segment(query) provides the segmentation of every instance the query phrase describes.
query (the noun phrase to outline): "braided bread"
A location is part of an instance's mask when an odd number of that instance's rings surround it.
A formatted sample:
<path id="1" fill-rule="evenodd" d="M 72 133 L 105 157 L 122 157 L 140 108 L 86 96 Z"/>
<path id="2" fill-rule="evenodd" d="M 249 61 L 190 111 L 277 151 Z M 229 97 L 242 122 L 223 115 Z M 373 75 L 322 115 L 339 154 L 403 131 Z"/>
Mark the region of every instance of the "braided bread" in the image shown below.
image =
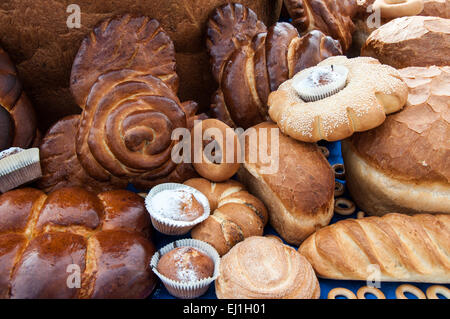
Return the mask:
<path id="1" fill-rule="evenodd" d="M 83 111 L 79 118 L 75 136 L 65 138 L 66 142 L 75 143 L 75 153 L 70 147 L 70 154 L 66 153 L 61 156 L 56 147 L 48 149 L 47 156 L 74 159 L 79 162 L 78 169 L 83 169 L 87 175 L 105 185 L 119 185 L 129 182 L 141 188 L 147 188 L 164 181 L 172 181 L 181 182 L 196 175 L 190 163 L 178 165 L 171 160 L 171 151 L 176 142 L 171 139 L 171 134 L 174 129 L 192 126 L 198 104 L 194 102 L 181 103 L 176 95 L 179 81 L 175 69 L 175 55 L 173 43 L 157 22 L 146 17 L 133 17 L 126 15 L 116 19 L 106 20 L 94 29 L 83 41 L 73 65 L 71 77 L 71 88 L 74 98 Z M 59 172 L 48 165 L 43 166 L 44 179 L 43 183 L 53 191 L 61 178 L 54 178 Z M 68 172 L 70 186 L 81 186 L 81 178 L 71 178 L 77 172 Z M 47 146 L 51 143 L 58 144 L 58 135 L 47 135 L 46 140 Z"/>
<path id="2" fill-rule="evenodd" d="M 243 185 L 236 181 L 232 180 L 222 183 L 214 183 L 202 178 L 193 178 L 184 183 L 198 190 L 204 194 L 209 200 L 212 213 L 209 218 L 202 223 L 196 226 L 191 232 L 192 238 L 201 240 L 210 244 L 217 250 L 220 255 L 224 255 L 235 245 L 239 242 L 251 236 L 262 236 L 264 228 L 268 221 L 268 213 L 263 203 L 257 198 L 246 191 Z"/>
<path id="3" fill-rule="evenodd" d="M 26 188 L 8 192 L 0 196 L 0 298 L 145 298 L 150 294 L 156 283 L 155 277 L 149 266 L 151 257 L 155 251 L 153 244 L 147 240 L 150 233 L 150 221 L 144 205 L 144 200 L 139 195 L 123 190 L 104 192 L 97 196 L 80 188 L 64 188 L 47 195 L 36 189 Z M 79 286 L 69 286 L 71 273 L 78 268 L 80 278 Z"/>
<path id="4" fill-rule="evenodd" d="M 379 266 L 382 281 L 394 281 L 444 283 L 450 283 L 450 215 L 440 215 L 420 214 L 412 217 L 407 215 L 393 213 L 380 217 L 371 217 L 359 219 L 347 219 L 319 230 L 307 239 L 299 248 L 299 252 L 310 261 L 318 275 L 326 278 L 350 280 L 367 280 L 371 274 L 371 265 Z"/>
<path id="5" fill-rule="evenodd" d="M 360 11 L 357 0 L 284 0 L 285 7 L 292 18 L 293 25 L 296 26 L 301 33 L 307 32 L 313 30 L 319 30 L 325 34 L 339 40 L 344 52 L 348 50 L 352 42 L 352 34 L 355 30 L 355 26 L 351 19 Z"/>
<path id="6" fill-rule="evenodd" d="M 280 84 L 288 79 L 301 70 L 314 65 L 330 56 L 342 54 L 341 48 L 338 42 L 318 31 L 312 31 L 301 38 L 293 26 L 287 23 L 278 23 L 267 30 L 266 26 L 259 20 L 253 11 L 239 4 L 227 4 L 216 9 L 207 23 L 207 48 L 211 58 L 213 75 L 220 88 L 214 93 L 211 111 L 213 116 L 220 119 L 230 126 L 247 128 L 262 122 L 268 118 L 267 111 L 267 100 L 270 92 L 276 90 Z"/>
<path id="7" fill-rule="evenodd" d="M 0 47 L 0 151 L 4 150 L 12 146 L 26 148 L 38 144 L 39 134 L 36 127 L 36 118 L 34 110 L 29 100 L 24 92 L 15 67 L 6 52 Z"/>

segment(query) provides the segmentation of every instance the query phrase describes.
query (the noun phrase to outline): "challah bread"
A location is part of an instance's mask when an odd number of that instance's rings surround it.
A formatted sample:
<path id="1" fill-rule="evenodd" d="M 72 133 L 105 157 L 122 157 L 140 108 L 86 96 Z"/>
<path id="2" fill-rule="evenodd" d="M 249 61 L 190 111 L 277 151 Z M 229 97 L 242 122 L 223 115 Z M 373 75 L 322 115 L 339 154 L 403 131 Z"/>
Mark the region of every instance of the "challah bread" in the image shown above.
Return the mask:
<path id="1" fill-rule="evenodd" d="M 346 172 L 346 185 L 353 198 L 360 208 L 371 215 L 380 215 L 392 212 L 409 214 L 420 213 L 450 213 L 450 134 L 450 67 L 433 67 L 412 67 L 399 70 L 399 74 L 408 86 L 408 100 L 404 109 L 396 114 L 390 115 L 382 125 L 372 130 L 357 134 L 342 142 L 342 151 Z"/>
<path id="2" fill-rule="evenodd" d="M 0 151 L 13 146 L 15 147 L 28 148 L 36 144 L 39 136 L 36 126 L 36 117 L 35 112 L 22 87 L 21 82 L 18 77 L 16 68 L 5 51 L 0 47 Z"/>
<path id="3" fill-rule="evenodd" d="M 219 255 L 224 255 L 235 245 L 239 242 L 251 236 L 262 236 L 264 228 L 268 221 L 268 213 L 263 203 L 257 198 L 246 191 L 243 185 L 236 181 L 232 180 L 221 183 L 215 183 L 203 178 L 195 178 L 187 181 L 183 184 L 193 187 L 203 193 L 209 200 L 212 214 L 203 222 L 195 227 L 191 232 L 192 238 L 204 241 L 210 244 L 218 251 Z"/>
<path id="4" fill-rule="evenodd" d="M 153 244 L 147 239 L 150 233 L 150 221 L 144 205 L 144 200 L 139 195 L 123 190 L 110 191 L 96 195 L 80 188 L 64 188 L 47 195 L 36 189 L 26 188 L 8 192 L 0 196 L 0 298 L 145 298 L 151 293 L 156 283 L 155 277 L 149 266 L 151 257 L 155 251 Z M 79 286 L 70 287 L 70 275 L 78 271 L 81 281 Z"/>
<path id="5" fill-rule="evenodd" d="M 334 201 L 334 189 L 335 183 L 333 171 L 328 162 L 316 144 L 300 142 L 282 134 L 276 125 L 270 122 L 264 122 L 252 128 L 253 132 L 245 142 L 245 160 L 238 172 L 238 179 L 248 187 L 249 191 L 263 201 L 268 209 L 271 224 L 284 240 L 289 243 L 298 245 L 318 228 L 328 225 L 333 215 Z M 254 160 L 249 154 L 260 154 Z M 254 143 L 250 143 L 253 139 Z"/>
<path id="6" fill-rule="evenodd" d="M 358 219 L 346 219 L 321 229 L 308 238 L 299 248 L 299 252 L 310 261 L 318 276 L 325 278 L 348 280 L 368 280 L 373 276 L 377 276 L 376 267 L 380 270 L 380 281 L 395 281 L 441 283 L 450 283 L 450 215 L 438 215 L 420 214 L 412 217 L 407 215 L 394 213 L 379 217 L 370 217 Z"/>
<path id="7" fill-rule="evenodd" d="M 221 259 L 219 276 L 216 282 L 216 294 L 219 299 L 318 299 L 320 295 L 320 289 L 318 281 L 311 264 L 293 248 L 283 244 L 279 239 L 257 236 L 253 236 L 237 244 Z"/>
<path id="8" fill-rule="evenodd" d="M 287 23 L 278 23 L 268 29 L 258 18 L 253 11 L 239 4 L 227 4 L 216 9 L 209 20 L 207 26 L 207 48 L 211 57 L 212 73 L 219 87 L 213 96 L 211 111 L 212 115 L 233 127 L 247 128 L 266 120 L 268 116 L 266 104 L 270 92 L 277 89 L 280 84 L 302 69 L 312 66 L 330 56 L 342 54 L 341 48 L 338 42 L 318 31 L 313 31 L 301 37 L 293 26 Z"/>

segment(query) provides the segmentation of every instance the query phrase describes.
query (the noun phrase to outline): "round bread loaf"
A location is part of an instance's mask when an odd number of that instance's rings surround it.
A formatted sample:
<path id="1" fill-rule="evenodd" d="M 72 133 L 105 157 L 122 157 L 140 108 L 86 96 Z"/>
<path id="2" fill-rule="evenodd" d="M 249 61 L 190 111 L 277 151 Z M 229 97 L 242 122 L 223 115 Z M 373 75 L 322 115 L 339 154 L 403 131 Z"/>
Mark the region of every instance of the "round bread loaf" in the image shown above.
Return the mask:
<path id="1" fill-rule="evenodd" d="M 445 19 L 437 17 L 412 16 L 399 18 L 390 21 L 371 33 L 361 51 L 361 55 L 368 56 L 378 59 L 381 63 L 390 65 L 396 68 L 403 68 L 411 66 L 430 66 L 435 65 L 444 66 L 450 64 L 450 19 Z"/>
<path id="2" fill-rule="evenodd" d="M 347 185 L 350 192 L 358 206 L 369 214 L 381 215 L 391 212 L 412 214 L 417 213 L 450 213 L 450 67 L 439 67 L 433 66 L 428 68 L 412 67 L 399 70 L 401 76 L 410 88 L 407 105 L 402 111 L 388 117 L 384 124 L 373 130 L 357 134 L 342 143 L 342 148 L 345 165 Z"/>
<path id="3" fill-rule="evenodd" d="M 448 0 L 424 0 L 424 8 L 420 15 L 427 16 L 432 16 L 450 19 L 450 1 Z"/>

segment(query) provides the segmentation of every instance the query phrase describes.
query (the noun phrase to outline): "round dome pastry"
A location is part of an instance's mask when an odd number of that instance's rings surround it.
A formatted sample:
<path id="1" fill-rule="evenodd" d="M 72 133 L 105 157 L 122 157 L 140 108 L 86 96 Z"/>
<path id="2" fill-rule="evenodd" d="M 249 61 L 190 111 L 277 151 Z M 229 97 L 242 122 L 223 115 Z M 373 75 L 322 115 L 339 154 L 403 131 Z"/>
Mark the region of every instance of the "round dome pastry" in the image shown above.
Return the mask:
<path id="1" fill-rule="evenodd" d="M 380 10 L 381 18 L 387 18 L 391 19 L 404 16 L 412 16 L 417 15 L 423 11 L 424 7 L 424 0 L 376 0 L 373 5 L 373 10 Z"/>
<path id="2" fill-rule="evenodd" d="M 361 209 L 372 215 L 381 215 L 391 212 L 411 214 L 418 213 L 450 213 L 450 67 L 439 67 L 433 66 L 428 68 L 412 67 L 399 70 L 400 74 L 409 87 L 408 101 L 404 110 L 388 117 L 384 124 L 374 130 L 356 134 L 342 143 L 342 150 L 346 171 L 347 186 L 354 200 Z"/>
<path id="3" fill-rule="evenodd" d="M 219 299 L 318 299 L 320 295 L 320 289 L 317 278 L 311 265 L 304 257 L 293 248 L 283 244 L 280 240 L 274 238 L 255 236 L 247 239 L 233 247 L 221 260 L 219 276 L 216 282 L 216 294 Z"/>
<path id="4" fill-rule="evenodd" d="M 285 82 L 275 91 L 270 94 L 268 103 L 270 118 L 276 122 L 282 132 L 298 140 L 308 142 L 315 142 L 323 139 L 329 141 L 336 141 L 350 136 L 355 132 L 365 131 L 378 126 L 384 122 L 386 115 L 398 111 L 404 106 L 408 94 L 406 85 L 399 75 L 398 71 L 389 66 L 380 64 L 376 59 L 364 57 L 349 59 L 344 56 L 327 58 L 315 67 L 304 70 L 295 75 L 292 79 Z M 304 92 L 306 89 L 313 98 L 305 98 Z M 305 77 L 311 81 L 306 85 Z M 344 78 L 345 84 L 341 85 Z"/>

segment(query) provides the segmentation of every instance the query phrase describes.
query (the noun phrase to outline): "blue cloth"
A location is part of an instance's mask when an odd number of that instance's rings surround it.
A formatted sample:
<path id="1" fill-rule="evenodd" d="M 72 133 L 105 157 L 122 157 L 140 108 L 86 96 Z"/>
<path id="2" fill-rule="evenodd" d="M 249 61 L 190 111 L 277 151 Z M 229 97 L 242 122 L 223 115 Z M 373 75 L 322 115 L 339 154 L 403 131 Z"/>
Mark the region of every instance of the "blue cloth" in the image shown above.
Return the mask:
<path id="1" fill-rule="evenodd" d="M 349 281 L 320 279 L 319 277 L 319 281 L 321 290 L 321 299 L 327 299 L 327 296 L 330 290 L 337 287 L 344 287 L 356 293 L 359 288 L 366 285 L 367 283 L 363 281 Z M 330 155 L 328 159 L 331 165 L 338 163 L 343 163 L 340 147 L 340 142 L 339 142 L 321 144 L 330 150 Z M 190 234 L 183 236 L 169 236 L 161 234 L 155 231 L 154 242 L 158 249 L 176 240 L 184 238 L 190 238 Z M 380 289 L 388 299 L 395 299 L 395 290 L 401 283 L 382 282 Z M 156 299 L 173 299 L 174 297 L 170 295 L 161 282 L 160 282 L 154 292 L 150 297 Z M 216 299 L 214 284 L 212 284 L 207 293 L 200 297 L 202 299 Z M 345 218 L 356 218 L 356 213 L 358 210 L 357 208 L 354 215 L 344 217 L 336 214 L 332 219 L 331 224 Z M 411 283 L 421 289 L 424 293 L 431 284 L 425 284 Z M 272 234 L 279 236 L 270 225 L 265 228 L 265 234 Z M 373 299 L 373 295 L 367 294 L 366 299 Z M 345 192 L 344 197 L 350 198 L 349 193 Z M 408 293 L 405 295 L 410 298 L 416 298 Z M 449 289 L 450 285 L 443 285 Z M 341 182 L 345 184 L 345 181 L 339 181 Z"/>

